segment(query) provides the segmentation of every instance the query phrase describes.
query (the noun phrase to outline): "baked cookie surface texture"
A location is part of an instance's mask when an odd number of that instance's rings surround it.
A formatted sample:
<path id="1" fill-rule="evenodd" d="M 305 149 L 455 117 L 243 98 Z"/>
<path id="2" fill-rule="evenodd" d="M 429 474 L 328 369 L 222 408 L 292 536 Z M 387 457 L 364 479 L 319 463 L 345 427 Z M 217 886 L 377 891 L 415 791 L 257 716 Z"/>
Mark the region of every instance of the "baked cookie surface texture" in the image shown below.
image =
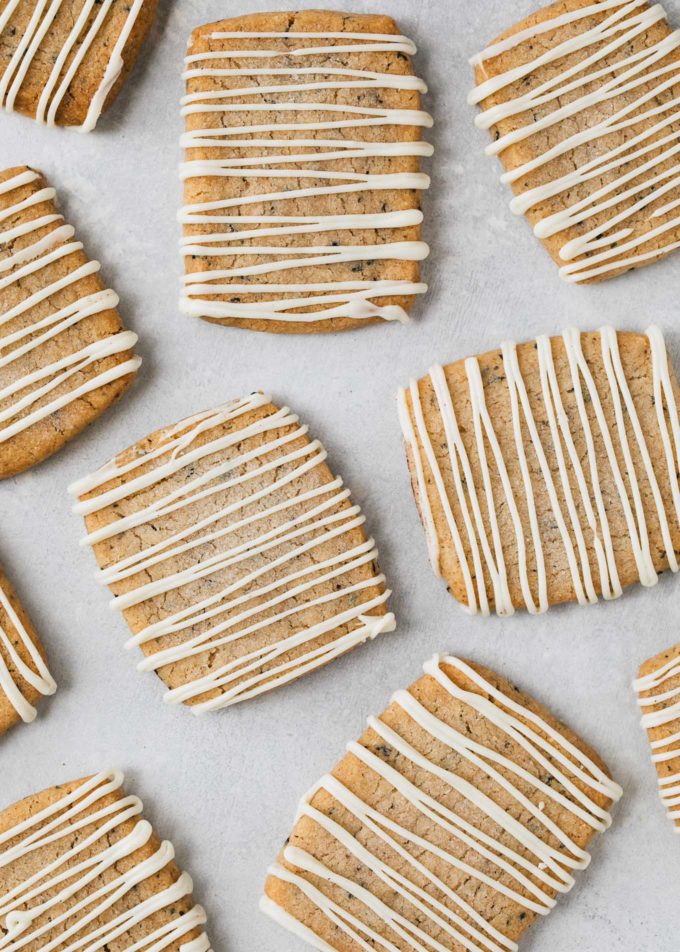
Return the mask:
<path id="1" fill-rule="evenodd" d="M 165 701 L 189 703 L 194 714 L 231 705 L 295 679 L 385 631 L 394 630 L 394 617 L 385 607 L 390 594 L 378 566 L 376 545 L 364 532 L 365 519 L 341 479 L 331 474 L 322 445 L 287 407 L 277 408 L 263 393 L 256 393 L 155 432 L 70 489 L 80 500 L 73 508 L 85 517 L 88 534 L 84 542 L 92 546 L 100 568 L 99 579 L 113 591 L 112 608 L 123 612 L 134 635 L 127 646 L 140 645 L 146 656 L 138 669 L 156 671 L 169 687 Z"/>
<path id="2" fill-rule="evenodd" d="M 0 104 L 5 110 L 20 112 L 48 125 L 78 126 L 84 132 L 93 130 L 102 113 L 112 102 L 135 61 L 155 16 L 158 0 L 0 0 Z"/>
<path id="3" fill-rule="evenodd" d="M 512 211 L 525 216 L 559 267 L 561 277 L 572 283 L 599 281 L 654 262 L 680 247 L 680 109 L 680 33 L 668 23 L 663 6 L 642 0 L 560 0 L 505 32 L 473 60 L 477 85 L 469 99 L 483 108 L 475 122 L 493 135 L 486 154 L 498 155 L 505 169 L 502 179 L 513 188 Z"/>
<path id="4" fill-rule="evenodd" d="M 421 139 L 422 130 L 432 125 L 432 118 L 419 107 L 425 84 L 414 75 L 410 57 L 417 51 L 390 17 L 309 11 L 295 13 L 253 14 L 202 26 L 192 33 L 186 64 L 187 95 L 183 99 L 185 161 L 181 169 L 184 191 L 182 254 L 186 265 L 181 306 L 183 312 L 223 324 L 277 332 L 335 331 L 381 320 L 405 321 L 415 295 L 424 293 L 419 264 L 429 251 L 421 236 L 420 192 L 429 186 L 429 178 L 420 171 L 420 158 L 431 154 L 433 148 Z"/>
<path id="5" fill-rule="evenodd" d="M 674 833 L 680 833 L 680 643 L 643 663 L 634 685 L 638 698 L 638 702 L 643 713 L 642 724 L 648 735 L 652 752 L 652 760 L 657 772 L 660 798 L 667 811 L 668 816 L 674 823 Z"/>
<path id="6" fill-rule="evenodd" d="M 9 581 L 0 568 L 0 735 L 20 720 L 26 723 L 32 722 L 37 714 L 36 705 L 41 698 L 55 693 L 57 686 L 47 667 L 45 655 L 34 627 L 20 603 Z"/>
<path id="7" fill-rule="evenodd" d="M 456 658 L 436 656 L 424 666 L 425 674 L 407 690 L 399 690 L 380 717 L 372 717 L 358 742 L 348 744 L 346 756 L 301 801 L 293 830 L 268 876 L 261 910 L 319 950 L 347 952 L 370 949 L 467 952 L 511 952 L 536 917 L 549 914 L 559 895 L 574 886 L 574 874 L 591 861 L 586 849 L 594 834 L 610 826 L 609 806 L 622 794 L 595 753 L 536 702 L 490 670 Z"/>
<path id="8" fill-rule="evenodd" d="M 679 392 L 659 329 L 652 327 L 645 334 L 621 333 L 605 326 L 598 332 L 580 332 L 573 328 L 556 337 L 541 336 L 529 343 L 505 342 L 499 350 L 431 369 L 429 375 L 399 393 L 399 410 L 414 493 L 425 530 L 431 563 L 456 599 L 470 612 L 510 614 L 520 606 L 535 614 L 555 604 L 574 600 L 583 605 L 620 596 L 624 587 L 635 582 L 652 587 L 666 568 L 677 573 L 680 550 L 680 494 L 677 475 L 680 456 Z"/>
<path id="9" fill-rule="evenodd" d="M 0 478 L 12 476 L 52 455 L 110 406 L 130 385 L 142 360 L 131 352 L 138 339 L 135 333 L 125 331 L 117 310 L 118 296 L 99 279 L 100 263 L 87 258 L 73 227 L 65 223 L 54 204 L 56 193 L 38 172 L 24 167 L 0 172 Z"/>
<path id="10" fill-rule="evenodd" d="M 210 944 L 202 928 L 206 920 L 205 911 L 191 902 L 192 884 L 190 876 L 176 868 L 172 843 L 159 841 L 148 821 L 143 819 L 141 799 L 122 790 L 123 776 L 119 771 L 109 771 L 42 791 L 0 812 L 0 946 L 4 952 L 76 952 L 80 950 L 118 952 L 137 950 L 148 952 L 210 952 Z"/>

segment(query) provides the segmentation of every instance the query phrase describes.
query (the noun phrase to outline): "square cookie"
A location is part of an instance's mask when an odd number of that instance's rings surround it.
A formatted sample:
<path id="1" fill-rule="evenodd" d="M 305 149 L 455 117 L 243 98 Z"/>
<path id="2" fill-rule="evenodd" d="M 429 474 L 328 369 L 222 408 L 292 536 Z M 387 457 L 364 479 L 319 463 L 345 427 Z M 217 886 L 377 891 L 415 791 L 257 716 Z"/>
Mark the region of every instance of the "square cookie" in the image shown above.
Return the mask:
<path id="1" fill-rule="evenodd" d="M 170 703 L 185 702 L 196 714 L 241 702 L 300 677 L 396 625 L 385 605 L 390 594 L 378 566 L 376 545 L 364 532 L 365 519 L 341 479 L 331 474 L 322 445 L 287 407 L 278 408 L 263 393 L 255 393 L 156 432 L 69 489 L 80 500 L 73 509 L 84 516 L 88 533 L 83 543 L 92 545 L 100 568 L 99 578 L 113 593 L 112 609 L 123 612 L 133 634 L 127 646 L 141 645 L 145 656 L 138 669 L 156 671 L 169 689 L 164 699 Z"/>
<path id="2" fill-rule="evenodd" d="M 45 653 L 34 627 L 19 601 L 8 579 L 0 568 L 0 735 L 20 720 L 26 723 L 32 722 L 37 714 L 35 706 L 42 697 L 54 694 L 57 686 L 47 667 Z"/>
<path id="3" fill-rule="evenodd" d="M 643 712 L 642 725 L 647 732 L 652 750 L 652 760 L 657 772 L 660 798 L 667 811 L 668 816 L 674 824 L 674 833 L 680 833 L 680 643 L 645 662 L 640 668 L 634 687 L 638 695 L 638 703 Z"/>
<path id="4" fill-rule="evenodd" d="M 187 94 L 183 100 L 185 162 L 182 166 L 185 204 L 180 215 L 185 273 L 181 310 L 217 323 L 278 332 L 336 331 L 382 320 L 405 321 L 415 295 L 424 293 L 419 264 L 429 251 L 421 236 L 420 192 L 429 186 L 429 178 L 420 171 L 420 159 L 433 151 L 420 137 L 433 120 L 419 106 L 426 85 L 414 75 L 411 57 L 417 50 L 388 16 L 306 11 L 291 13 L 252 14 L 202 26 L 192 32 L 186 64 Z"/>
<path id="5" fill-rule="evenodd" d="M 119 771 L 109 771 L 44 790 L 0 812 L 0 946 L 7 952 L 75 952 L 79 950 L 143 950 L 150 952 L 210 952 L 210 943 L 202 928 L 206 921 L 205 911 L 191 902 L 192 879 L 176 867 L 172 843 L 159 840 L 148 821 L 142 818 L 143 802 L 122 790 L 123 776 Z"/>
<path id="6" fill-rule="evenodd" d="M 470 612 L 510 614 L 520 606 L 535 614 L 567 600 L 587 604 L 620 596 L 624 587 L 635 582 L 652 587 L 663 570 L 677 571 L 680 548 L 680 494 L 677 475 L 680 456 L 679 392 L 659 329 L 651 327 L 646 334 L 624 333 L 605 326 L 598 332 L 580 332 L 572 327 L 557 337 L 541 336 L 527 343 L 504 342 L 499 350 L 431 369 L 429 375 L 399 393 L 399 411 L 414 492 L 426 534 L 431 563 L 456 599 Z"/>
<path id="7" fill-rule="evenodd" d="M 482 106 L 476 125 L 490 130 L 492 140 L 486 153 L 499 156 L 505 170 L 502 180 L 513 188 L 512 211 L 526 216 L 534 231 L 559 266 L 561 278 L 573 283 L 599 281 L 657 261 L 680 246 L 680 111 L 680 35 L 668 24 L 663 6 L 642 0 L 560 0 L 506 31 L 473 60 L 477 85 L 469 100 Z"/>
<path id="8" fill-rule="evenodd" d="M 302 799 L 292 832 L 267 878 L 261 909 L 318 950 L 345 952 L 363 949 L 511 952 L 537 916 L 549 914 L 559 895 L 574 886 L 574 874 L 591 861 L 586 849 L 594 834 L 610 826 L 609 806 L 622 795 L 597 755 L 545 709 L 500 676 L 474 663 L 437 656 L 424 665 L 424 675 L 407 690 L 399 690 L 381 716 L 369 718 L 368 728 L 337 765 Z"/>
<path id="9" fill-rule="evenodd" d="M 155 16 L 159 0 L 13 0 L 4 0 L 0 5 L 0 106 L 9 111 L 17 111 L 48 125 L 79 126 L 82 131 L 91 131 L 117 94 L 140 51 L 143 42 Z"/>
<path id="10" fill-rule="evenodd" d="M 125 329 L 117 312 L 118 296 L 101 282 L 99 262 L 89 260 L 71 225 L 65 224 L 55 205 L 55 188 L 49 187 L 40 173 L 25 167 L 0 172 L 0 478 L 10 477 L 49 457 L 81 431 L 122 395 L 134 378 L 141 361 L 132 351 L 138 337 Z"/>

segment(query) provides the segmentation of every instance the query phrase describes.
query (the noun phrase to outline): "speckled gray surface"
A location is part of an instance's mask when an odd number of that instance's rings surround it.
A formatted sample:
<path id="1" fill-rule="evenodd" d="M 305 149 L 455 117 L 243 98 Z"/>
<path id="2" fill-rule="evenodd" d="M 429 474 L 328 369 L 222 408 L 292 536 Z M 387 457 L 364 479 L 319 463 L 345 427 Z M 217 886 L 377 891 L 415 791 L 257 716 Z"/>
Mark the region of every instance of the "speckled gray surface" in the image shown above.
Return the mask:
<path id="1" fill-rule="evenodd" d="M 0 168 L 27 162 L 43 170 L 59 190 L 64 207 L 119 294 L 126 323 L 138 332 L 145 361 L 138 384 L 117 407 L 51 462 L 0 486 L 0 554 L 39 626 L 61 689 L 31 726 L 17 728 L 0 741 L 0 801 L 4 804 L 43 787 L 112 765 L 123 767 L 162 835 L 175 841 L 180 862 L 194 875 L 196 896 L 208 908 L 214 952 L 292 952 L 305 947 L 258 913 L 257 905 L 266 868 L 289 829 L 298 797 L 342 754 L 345 742 L 359 734 L 367 714 L 382 710 L 392 691 L 418 677 L 423 660 L 437 650 L 453 651 L 498 668 L 550 706 L 601 752 L 626 790 L 611 831 L 595 844 L 593 864 L 549 919 L 536 925 L 523 946 L 525 952 L 676 952 L 680 933 L 680 845 L 661 809 L 630 683 L 640 661 L 678 639 L 680 581 L 665 576 L 654 590 L 632 590 L 617 602 L 586 609 L 567 607 L 537 618 L 483 619 L 463 615 L 430 570 L 404 464 L 395 403 L 396 387 L 432 364 L 491 348 L 508 336 L 520 339 L 573 324 L 590 329 L 605 320 L 636 330 L 656 320 L 667 333 L 672 354 L 680 365 L 680 256 L 596 287 L 567 287 L 525 223 L 512 217 L 496 161 L 481 155 L 486 135 L 476 130 L 465 96 L 471 81 L 467 59 L 510 22 L 531 12 L 533 0 L 398 0 L 345 3 L 347 10 L 391 12 L 418 45 L 417 69 L 430 85 L 428 107 L 436 119 L 426 235 L 434 250 L 424 269 L 431 288 L 410 326 L 383 325 L 335 338 L 273 337 L 213 326 L 178 315 L 178 146 L 181 61 L 190 29 L 202 22 L 267 8 L 294 8 L 289 2 L 236 4 L 230 0 L 163 0 L 161 17 L 142 62 L 109 115 L 93 135 L 39 128 L 24 117 L 0 115 Z M 258 387 L 268 389 L 309 421 L 369 518 L 394 595 L 398 631 L 280 692 L 202 719 L 162 703 L 163 686 L 152 676 L 136 673 L 134 655 L 122 650 L 127 628 L 108 608 L 108 594 L 93 581 L 93 556 L 79 547 L 81 521 L 71 514 L 66 485 L 157 426 Z M 680 0 L 668 0 L 667 8 L 680 25 Z"/>

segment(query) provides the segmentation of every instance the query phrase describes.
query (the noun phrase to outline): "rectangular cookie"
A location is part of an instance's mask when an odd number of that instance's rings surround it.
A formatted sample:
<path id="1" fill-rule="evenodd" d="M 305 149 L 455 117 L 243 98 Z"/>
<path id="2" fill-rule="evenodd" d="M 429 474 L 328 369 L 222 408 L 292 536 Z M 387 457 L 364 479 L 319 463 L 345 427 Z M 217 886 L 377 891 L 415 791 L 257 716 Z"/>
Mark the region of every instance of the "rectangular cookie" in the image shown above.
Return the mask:
<path id="1" fill-rule="evenodd" d="M 150 435 L 69 489 L 80 500 L 73 509 L 84 516 L 88 533 L 83 542 L 92 546 L 100 568 L 99 581 L 109 586 L 114 596 L 111 607 L 123 613 L 133 634 L 127 646 L 140 645 L 146 657 L 137 668 L 156 671 L 169 688 L 165 701 L 187 703 L 196 714 L 238 703 L 296 679 L 395 626 L 374 541 L 364 531 L 365 518 L 349 498 L 350 492 L 328 467 L 323 446 L 287 407 L 277 408 L 263 392 L 199 414 Z"/>
<path id="2" fill-rule="evenodd" d="M 158 0 L 0 0 L 0 106 L 9 111 L 17 111 L 48 125 L 79 126 L 82 131 L 91 131 L 117 94 L 140 51 L 143 42 L 155 16 Z"/>
<path id="3" fill-rule="evenodd" d="M 34 627 L 19 601 L 8 579 L 0 568 L 0 735 L 20 720 L 26 723 L 32 722 L 37 714 L 35 706 L 41 697 L 54 694 L 57 686 L 47 667 L 45 653 Z"/>
<path id="4" fill-rule="evenodd" d="M 680 110 L 680 34 L 668 24 L 663 6 L 642 0 L 558 0 L 503 33 L 473 61 L 477 86 L 468 99 L 483 107 L 475 122 L 492 133 L 486 153 L 499 156 L 505 170 L 502 178 L 516 193 L 510 207 L 518 215 L 523 213 L 560 269 L 561 278 L 573 283 L 599 281 L 654 262 L 680 247 Z"/>
<path id="5" fill-rule="evenodd" d="M 268 876 L 260 909 L 319 950 L 347 952 L 363 949 L 511 952 L 538 915 L 548 915 L 560 894 L 572 889 L 575 871 L 589 865 L 587 847 L 594 834 L 610 826 L 609 808 L 623 793 L 596 754 L 545 709 L 500 676 L 474 663 L 437 655 L 424 666 L 424 675 L 407 690 L 399 690 L 381 716 L 368 719 L 368 728 L 338 764 L 301 800 L 293 830 Z"/>
<path id="6" fill-rule="evenodd" d="M 39 172 L 23 166 L 0 172 L 0 479 L 14 475 L 54 454 L 120 397 L 133 380 L 141 361 L 132 351 L 138 336 L 124 329 L 117 310 L 118 296 L 104 285 L 99 276 L 100 262 L 89 260 L 71 225 L 67 225 L 55 205 L 56 189 L 49 187 Z"/>
<path id="7" fill-rule="evenodd" d="M 414 75 L 410 57 L 417 51 L 389 16 L 306 11 L 252 14 L 205 25 L 192 32 L 186 64 L 187 95 L 183 99 L 185 161 L 181 167 L 184 189 L 182 252 L 186 271 L 180 306 L 183 312 L 223 324 L 280 332 L 336 331 L 380 320 L 406 320 L 415 295 L 424 293 L 419 263 L 429 252 L 421 237 L 420 191 L 430 186 L 428 177 L 420 172 L 420 157 L 431 155 L 432 147 L 421 140 L 421 130 L 432 125 L 432 118 L 419 107 L 425 84 Z"/>
<path id="8" fill-rule="evenodd" d="M 642 725 L 647 731 L 652 751 L 652 759 L 657 772 L 660 798 L 667 811 L 668 816 L 674 824 L 674 833 L 680 833 L 680 643 L 645 662 L 640 668 L 634 687 L 638 695 L 638 702 L 643 713 Z"/>
<path id="9" fill-rule="evenodd" d="M 122 772 L 113 770 L 47 789 L 0 811 L 0 946 L 4 952 L 55 952 L 143 950 L 153 952 L 210 952 L 210 943 L 203 929 L 207 916 L 201 907 L 192 904 L 192 877 L 176 868 L 172 843 L 159 840 L 148 821 L 142 818 L 143 805 L 138 797 L 124 794 Z"/>
<path id="10" fill-rule="evenodd" d="M 435 573 L 443 577 L 452 595 L 470 612 L 510 614 L 520 606 L 535 614 L 561 602 L 596 603 L 599 595 L 611 600 L 634 581 L 652 587 L 663 570 L 677 571 L 680 548 L 680 494 L 677 475 L 680 456 L 679 392 L 659 329 L 651 326 L 645 334 L 626 333 L 605 327 L 594 333 L 567 329 L 562 335 L 521 344 L 506 341 L 499 350 L 431 369 L 429 375 L 399 393 L 399 411 L 413 487 Z"/>

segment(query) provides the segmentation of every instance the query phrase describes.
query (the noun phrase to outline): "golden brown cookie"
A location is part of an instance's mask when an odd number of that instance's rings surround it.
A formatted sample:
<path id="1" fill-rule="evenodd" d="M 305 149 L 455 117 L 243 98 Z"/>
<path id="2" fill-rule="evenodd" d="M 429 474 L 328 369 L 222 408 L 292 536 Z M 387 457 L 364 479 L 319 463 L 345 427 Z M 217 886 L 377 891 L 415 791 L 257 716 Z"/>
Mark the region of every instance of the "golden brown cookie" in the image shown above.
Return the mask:
<path id="1" fill-rule="evenodd" d="M 679 392 L 659 329 L 651 327 L 646 334 L 619 333 L 609 326 L 590 334 L 571 328 L 558 337 L 543 336 L 519 346 L 507 341 L 500 350 L 433 368 L 427 376 L 399 393 L 399 410 L 414 491 L 427 538 L 431 562 L 456 599 L 472 612 L 510 614 L 520 606 L 534 613 L 568 600 L 586 604 L 619 596 L 624 587 L 638 581 L 652 587 L 663 569 L 677 570 L 680 551 L 680 495 L 677 476 L 680 453 Z"/>
<path id="2" fill-rule="evenodd" d="M 54 694 L 57 686 L 47 668 L 45 653 L 34 627 L 19 601 L 7 578 L 0 568 L 0 735 L 20 720 L 28 723 L 34 720 L 37 714 L 35 706 L 41 697 Z"/>
<path id="3" fill-rule="evenodd" d="M 39 952 L 50 949 L 71 952 L 81 949 L 103 949 L 112 952 L 142 948 L 162 952 L 210 952 L 210 943 L 202 928 L 206 920 L 204 909 L 191 903 L 192 881 L 187 873 L 181 873 L 174 862 L 173 844 L 159 841 L 148 821 L 142 818 L 143 805 L 137 796 L 127 796 L 122 788 L 123 774 L 112 771 L 46 789 L 17 803 L 0 813 L 0 943 L 5 952 Z"/>
<path id="4" fill-rule="evenodd" d="M 425 674 L 407 690 L 398 691 L 380 718 L 369 717 L 368 728 L 338 764 L 302 799 L 293 829 L 267 879 L 261 910 L 318 949 L 352 952 L 369 948 L 509 952 L 538 915 L 550 913 L 558 895 L 572 888 L 574 872 L 589 865 L 588 845 L 594 834 L 610 826 L 609 808 L 622 794 L 598 756 L 546 710 L 506 680 L 481 666 L 455 658 L 436 656 L 424 666 Z"/>
<path id="5" fill-rule="evenodd" d="M 124 329 L 117 309 L 118 295 L 105 287 L 98 274 L 101 264 L 88 259 L 71 225 L 65 224 L 55 205 L 55 189 L 48 186 L 41 174 L 25 166 L 0 172 L 0 478 L 12 476 L 52 455 L 118 399 L 131 383 L 142 360 L 131 353 L 138 336 Z"/>
<path id="6" fill-rule="evenodd" d="M 158 0 L 24 0 L 0 0 L 0 105 L 9 111 L 17 111 L 48 125 L 78 126 L 84 131 L 91 131 L 115 97 L 136 59 L 156 13 Z"/>
<path id="7" fill-rule="evenodd" d="M 634 687 L 638 695 L 638 702 L 643 713 L 642 726 L 646 729 L 652 750 L 652 760 L 657 771 L 660 797 L 669 817 L 675 823 L 675 832 L 680 834 L 680 643 L 645 662 L 640 668 Z"/>
<path id="8" fill-rule="evenodd" d="M 560 276 L 571 282 L 598 281 L 652 263 L 680 246 L 680 181 L 678 161 L 680 74 L 680 41 L 661 6 L 641 0 L 558 0 L 500 35 L 491 45 L 473 59 L 477 86 L 469 98 L 483 108 L 476 125 L 489 129 L 493 140 L 485 151 L 498 155 L 505 169 L 503 177 L 516 194 L 510 206 L 516 214 L 524 214 L 560 269 Z"/>
<path id="9" fill-rule="evenodd" d="M 327 453 L 287 407 L 279 409 L 263 393 L 255 393 L 156 432 L 69 489 L 80 499 L 73 510 L 82 513 L 100 570 L 99 577 L 114 593 L 112 608 L 123 612 L 134 635 L 127 646 L 141 645 L 146 657 L 137 667 L 156 671 L 167 685 L 166 702 L 187 702 L 196 714 L 237 703 L 295 679 L 394 626 L 394 616 L 385 609 L 389 594 L 378 566 L 376 544 L 364 534 L 364 518 L 339 477 L 334 477 L 325 461 Z"/>
<path id="10" fill-rule="evenodd" d="M 421 238 L 420 192 L 430 181 L 420 170 L 420 159 L 433 151 L 420 135 L 433 121 L 419 106 L 426 85 L 414 75 L 410 57 L 417 51 L 389 16 L 314 11 L 252 14 L 202 26 L 192 33 L 186 64 L 187 94 L 183 101 L 185 159 L 182 169 L 185 205 L 179 217 L 185 227 L 182 248 L 186 270 L 181 310 L 218 323 L 278 332 L 336 331 L 382 320 L 406 320 L 415 295 L 424 293 L 419 262 L 429 252 Z"/>

